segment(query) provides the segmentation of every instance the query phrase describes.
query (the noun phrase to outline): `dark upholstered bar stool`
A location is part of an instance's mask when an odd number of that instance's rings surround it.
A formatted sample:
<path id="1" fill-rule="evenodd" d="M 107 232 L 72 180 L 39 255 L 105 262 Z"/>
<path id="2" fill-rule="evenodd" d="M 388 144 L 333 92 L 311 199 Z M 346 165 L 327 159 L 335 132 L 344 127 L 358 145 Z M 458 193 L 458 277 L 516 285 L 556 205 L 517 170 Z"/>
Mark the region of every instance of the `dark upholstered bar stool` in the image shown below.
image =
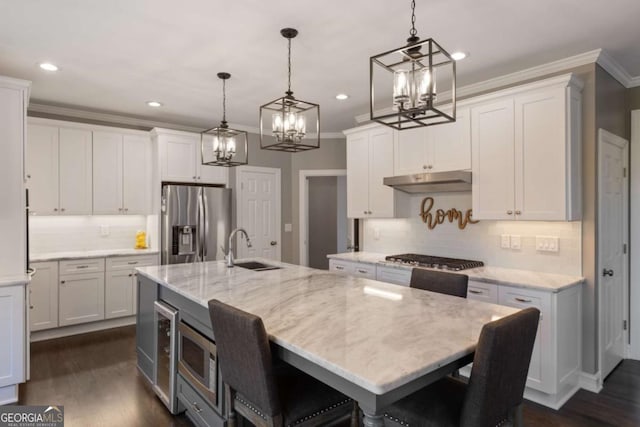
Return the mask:
<path id="1" fill-rule="evenodd" d="M 430 426 L 447 427 L 451 426 L 474 427 L 491 427 L 507 425 L 522 426 L 522 404 L 525 385 L 540 316 L 539 309 L 528 308 L 517 313 L 487 324 L 483 327 L 476 350 L 471 373 L 468 385 L 458 380 L 447 377 L 405 398 L 389 407 L 385 416 L 385 426 L 422 427 Z"/>
<path id="2" fill-rule="evenodd" d="M 413 268 L 410 281 L 410 287 L 455 296 L 466 298 L 467 294 L 468 280 L 468 276 L 462 274 L 452 273 L 430 270 L 419 268 Z"/>
<path id="3" fill-rule="evenodd" d="M 337 422 L 351 419 L 352 426 L 358 426 L 358 407 L 352 400 L 323 383 L 284 363 L 274 366 L 268 337 L 261 318 L 235 308 L 216 300 L 210 300 L 209 309 L 213 331 L 216 342 L 221 376 L 225 386 L 227 414 L 230 426 L 235 427 L 235 416 L 237 412 L 257 427 L 310 426 L 329 426 Z"/>

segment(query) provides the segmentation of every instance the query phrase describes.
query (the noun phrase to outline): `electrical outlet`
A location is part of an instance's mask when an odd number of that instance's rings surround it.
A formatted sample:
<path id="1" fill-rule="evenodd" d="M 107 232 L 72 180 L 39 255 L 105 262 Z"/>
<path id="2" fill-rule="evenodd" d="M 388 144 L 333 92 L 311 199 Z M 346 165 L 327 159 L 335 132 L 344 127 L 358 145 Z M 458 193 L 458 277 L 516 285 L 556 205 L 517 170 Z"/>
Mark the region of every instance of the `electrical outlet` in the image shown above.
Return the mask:
<path id="1" fill-rule="evenodd" d="M 101 225 L 100 228 L 100 234 L 102 237 L 106 237 L 109 236 L 110 232 L 109 225 Z"/>
<path id="2" fill-rule="evenodd" d="M 379 240 L 380 236 L 380 232 L 379 228 L 374 228 L 374 238 L 375 240 Z"/>
<path id="3" fill-rule="evenodd" d="M 504 234 L 500 236 L 501 238 L 500 244 L 502 249 L 509 249 L 511 246 L 511 242 L 510 235 Z"/>
<path id="4" fill-rule="evenodd" d="M 521 248 L 521 236 L 519 235 L 511 235 L 510 238 L 510 245 L 511 249 L 520 250 Z"/>
<path id="5" fill-rule="evenodd" d="M 287 232 L 292 232 L 292 224 L 288 223 L 285 223 L 284 226 L 284 231 Z"/>
<path id="6" fill-rule="evenodd" d="M 536 250 L 543 252 L 559 252 L 559 241 L 558 237 L 554 236 L 536 236 Z"/>

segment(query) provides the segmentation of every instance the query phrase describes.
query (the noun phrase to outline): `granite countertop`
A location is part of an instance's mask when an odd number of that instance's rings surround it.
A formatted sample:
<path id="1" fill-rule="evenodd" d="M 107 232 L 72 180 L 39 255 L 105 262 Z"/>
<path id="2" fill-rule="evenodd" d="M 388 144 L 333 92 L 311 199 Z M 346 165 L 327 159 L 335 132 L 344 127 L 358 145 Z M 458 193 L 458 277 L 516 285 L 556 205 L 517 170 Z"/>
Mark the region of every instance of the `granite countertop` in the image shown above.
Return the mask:
<path id="1" fill-rule="evenodd" d="M 37 253 L 30 254 L 30 262 L 37 262 L 61 260 L 65 260 L 91 258 L 118 256 L 147 255 L 154 255 L 160 252 L 156 249 L 106 249 L 104 250 L 69 251 L 63 252 Z"/>
<path id="2" fill-rule="evenodd" d="M 258 261 L 282 267 L 283 269 L 257 272 L 237 267 L 228 269 L 224 261 L 137 268 L 140 274 L 205 307 L 210 299 L 216 299 L 261 317 L 273 342 L 376 394 L 388 392 L 474 351 L 482 325 L 518 311 L 512 308 L 354 277 L 337 275 L 327 271 L 259 259 Z"/>
<path id="3" fill-rule="evenodd" d="M 23 275 L 12 276 L 4 277 L 0 278 L 0 287 L 19 285 L 23 285 L 29 283 L 31 279 L 30 279 L 29 275 L 25 274 Z"/>
<path id="4" fill-rule="evenodd" d="M 459 272 L 469 276 L 470 280 L 482 282 L 554 292 L 558 292 L 564 289 L 584 283 L 584 278 L 579 276 L 573 276 L 507 268 L 485 266 L 466 270 Z M 333 254 L 327 256 L 328 258 L 355 262 L 374 264 L 403 269 L 412 269 L 413 267 L 386 261 L 384 254 L 365 252 L 351 252 L 347 253 Z"/>

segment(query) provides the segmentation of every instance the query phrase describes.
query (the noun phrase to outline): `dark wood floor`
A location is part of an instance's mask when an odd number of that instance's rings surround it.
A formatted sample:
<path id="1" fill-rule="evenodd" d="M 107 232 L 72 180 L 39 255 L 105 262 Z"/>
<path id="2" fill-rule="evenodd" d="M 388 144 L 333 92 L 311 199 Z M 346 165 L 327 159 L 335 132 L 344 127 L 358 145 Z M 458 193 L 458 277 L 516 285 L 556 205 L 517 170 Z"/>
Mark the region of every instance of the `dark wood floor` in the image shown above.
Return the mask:
<path id="1" fill-rule="evenodd" d="M 150 389 L 136 368 L 135 341 L 135 326 L 115 329 L 32 344 L 31 381 L 20 387 L 20 404 L 65 405 L 65 423 L 66 427 L 83 426 L 125 427 L 132 426 L 192 426 L 185 416 L 172 417 Z M 526 426 L 545 427 L 640 426 L 640 362 L 624 361 L 607 379 L 600 395 L 581 390 L 557 412 L 527 401 L 524 412 Z"/>

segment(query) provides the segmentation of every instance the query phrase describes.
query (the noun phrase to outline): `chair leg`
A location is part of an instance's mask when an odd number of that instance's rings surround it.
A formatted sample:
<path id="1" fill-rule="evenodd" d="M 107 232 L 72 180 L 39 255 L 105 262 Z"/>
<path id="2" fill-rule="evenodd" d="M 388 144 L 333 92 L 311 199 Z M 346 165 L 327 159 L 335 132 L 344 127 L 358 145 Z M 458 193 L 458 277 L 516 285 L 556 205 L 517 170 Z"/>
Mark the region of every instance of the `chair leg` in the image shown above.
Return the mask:
<path id="1" fill-rule="evenodd" d="M 519 404 L 514 410 L 514 416 L 513 423 L 514 427 L 524 427 L 523 414 L 523 404 Z"/>
<path id="2" fill-rule="evenodd" d="M 360 423 L 360 417 L 359 415 L 360 411 L 358 403 L 354 401 L 353 404 L 353 408 L 351 418 L 350 426 L 353 427 L 359 427 Z"/>
<path id="3" fill-rule="evenodd" d="M 235 393 L 229 386 L 226 382 L 224 386 L 225 390 L 225 403 L 227 414 L 227 422 L 228 420 L 227 427 L 236 427 L 237 423 L 236 419 L 237 415 L 234 407 Z"/>

